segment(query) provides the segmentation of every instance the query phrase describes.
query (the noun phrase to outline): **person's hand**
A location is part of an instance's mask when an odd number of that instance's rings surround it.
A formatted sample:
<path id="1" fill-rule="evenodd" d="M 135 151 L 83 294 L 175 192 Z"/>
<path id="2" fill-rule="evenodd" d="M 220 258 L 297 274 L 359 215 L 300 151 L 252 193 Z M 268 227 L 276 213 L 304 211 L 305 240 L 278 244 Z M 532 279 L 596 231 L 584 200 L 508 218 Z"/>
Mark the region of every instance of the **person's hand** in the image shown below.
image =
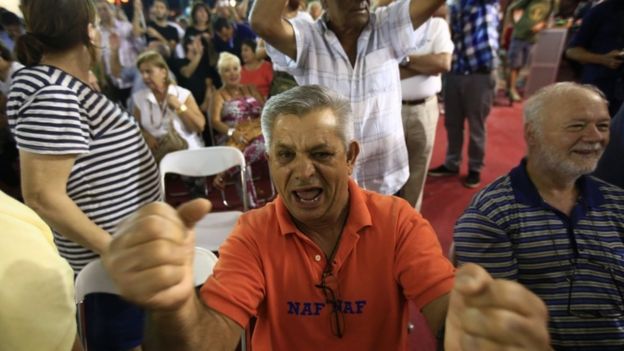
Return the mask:
<path id="1" fill-rule="evenodd" d="M 451 294 L 446 322 L 445 343 L 445 351 L 493 351 L 498 350 L 531 351 L 552 350 L 550 346 L 550 339 L 547 327 L 548 311 L 541 299 L 517 282 L 505 280 L 495 280 L 480 266 L 473 264 L 466 264 L 457 270 L 455 285 Z"/>
<path id="2" fill-rule="evenodd" d="M 109 35 L 109 47 L 112 53 L 113 52 L 118 52 L 119 49 L 121 44 L 120 36 L 116 33 L 115 32 L 111 32 Z"/>
<path id="3" fill-rule="evenodd" d="M 132 303 L 149 310 L 172 311 L 178 309 L 191 299 L 194 293 L 193 263 L 195 236 L 193 227 L 211 208 L 210 201 L 203 199 L 197 199 L 183 205 L 176 210 L 164 203 L 153 203 L 144 207 L 124 221 L 109 246 L 102 256 L 104 266 L 119 290 L 122 297 Z"/>
<path id="4" fill-rule="evenodd" d="M 536 23 L 531 29 L 531 30 L 533 33 L 537 33 L 541 31 L 546 28 L 547 23 L 544 21 L 543 21 Z"/>
<path id="5" fill-rule="evenodd" d="M 201 40 L 201 36 L 195 36 L 192 43 L 197 55 L 202 55 L 204 51 L 204 47 Z"/>
<path id="6" fill-rule="evenodd" d="M 617 69 L 624 63 L 624 56 L 623 51 L 619 50 L 613 50 L 608 53 L 603 55 L 602 56 L 601 64 L 606 67 L 610 69 L 616 70 Z"/>
<path id="7" fill-rule="evenodd" d="M 240 131 L 237 127 L 236 129 L 232 135 L 231 137 L 235 142 L 239 144 L 246 145 L 247 143 L 247 138 L 244 132 Z"/>
<path id="8" fill-rule="evenodd" d="M 176 95 L 172 94 L 168 94 L 166 98 L 167 100 L 167 104 L 169 107 L 171 109 L 175 111 L 179 108 L 182 104 Z"/>
<path id="9" fill-rule="evenodd" d="M 225 184 L 224 173 L 219 173 L 221 174 L 217 174 L 213 179 L 212 185 L 216 188 L 220 190 L 225 190 Z"/>
<path id="10" fill-rule="evenodd" d="M 142 133 L 147 145 L 152 152 L 158 148 L 158 139 L 153 136 L 147 132 L 144 132 Z"/>

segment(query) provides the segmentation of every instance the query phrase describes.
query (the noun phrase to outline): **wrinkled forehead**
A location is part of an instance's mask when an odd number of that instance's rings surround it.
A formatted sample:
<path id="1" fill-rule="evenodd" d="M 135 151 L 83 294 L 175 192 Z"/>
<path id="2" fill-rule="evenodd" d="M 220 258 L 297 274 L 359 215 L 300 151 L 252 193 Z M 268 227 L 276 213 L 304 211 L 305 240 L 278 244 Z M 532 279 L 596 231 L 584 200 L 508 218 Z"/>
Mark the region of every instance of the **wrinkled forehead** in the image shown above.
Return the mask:
<path id="1" fill-rule="evenodd" d="M 338 122 L 336 117 L 331 109 L 323 109 L 313 111 L 301 116 L 290 114 L 282 114 L 277 116 L 272 130 L 273 138 L 272 142 L 274 145 L 281 144 L 313 144 L 321 142 L 332 142 L 334 137 L 339 140 L 337 135 L 338 127 Z"/>

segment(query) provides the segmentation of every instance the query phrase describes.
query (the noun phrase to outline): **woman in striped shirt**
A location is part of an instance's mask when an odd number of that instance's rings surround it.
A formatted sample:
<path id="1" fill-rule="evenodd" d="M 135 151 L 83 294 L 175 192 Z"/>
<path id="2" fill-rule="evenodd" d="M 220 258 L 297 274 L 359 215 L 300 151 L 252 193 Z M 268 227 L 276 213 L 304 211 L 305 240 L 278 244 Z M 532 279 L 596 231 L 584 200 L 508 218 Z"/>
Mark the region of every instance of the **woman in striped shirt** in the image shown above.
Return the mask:
<path id="1" fill-rule="evenodd" d="M 19 38 L 16 47 L 18 60 L 27 67 L 15 73 L 8 101 L 7 116 L 19 150 L 23 193 L 27 205 L 34 209 L 54 230 L 55 241 L 61 255 L 68 260 L 76 274 L 87 264 L 108 248 L 112 233 L 123 219 L 146 204 L 160 199 L 159 178 L 157 167 L 144 141 L 133 117 L 88 85 L 89 70 L 98 54 L 99 40 L 95 8 L 91 0 L 21 0 L 22 9 L 27 25 L 27 33 Z M 121 348 L 129 349 L 136 346 L 141 340 L 131 340 Z"/>

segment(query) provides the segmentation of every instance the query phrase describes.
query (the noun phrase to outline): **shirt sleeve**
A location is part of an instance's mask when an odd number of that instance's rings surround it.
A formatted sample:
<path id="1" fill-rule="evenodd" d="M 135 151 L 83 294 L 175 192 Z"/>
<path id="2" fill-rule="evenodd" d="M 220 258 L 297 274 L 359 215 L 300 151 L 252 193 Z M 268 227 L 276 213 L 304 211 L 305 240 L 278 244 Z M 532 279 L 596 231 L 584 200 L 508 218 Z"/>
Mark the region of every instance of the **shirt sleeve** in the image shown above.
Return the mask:
<path id="1" fill-rule="evenodd" d="M 478 264 L 487 270 L 493 277 L 513 280 L 517 280 L 518 274 L 517 262 L 510 239 L 506 232 L 482 210 L 479 209 L 478 200 L 474 203 L 470 205 L 459 219 L 454 230 L 455 255 L 458 265 L 469 262 Z"/>
<path id="2" fill-rule="evenodd" d="M 312 45 L 312 41 L 311 36 L 314 35 L 314 27 L 317 23 L 313 23 L 303 20 L 293 19 L 291 20 L 286 20 L 292 25 L 295 36 L 297 55 L 296 60 L 291 59 L 291 58 L 267 43 L 266 44 L 267 53 L 271 58 L 274 65 L 277 70 L 284 71 L 294 75 L 296 71 L 304 67 L 306 58 L 310 55 L 310 48 Z"/>
<path id="3" fill-rule="evenodd" d="M 81 154 L 89 152 L 92 137 L 89 122 L 80 105 L 78 97 L 73 90 L 60 86 L 46 86 L 38 91 L 20 107 L 17 113 L 14 134 L 19 149 L 33 153 L 54 155 Z"/>
<path id="4" fill-rule="evenodd" d="M 406 203 L 402 203 L 399 213 L 399 234 L 397 241 L 395 260 L 395 277 L 402 287 L 406 297 L 421 309 L 434 300 L 450 292 L 454 282 L 454 267 L 444 256 L 436 234 L 428 221 Z"/>
<path id="5" fill-rule="evenodd" d="M 433 18 L 432 20 L 433 48 L 432 52 L 435 54 L 446 53 L 452 54 L 454 49 L 454 45 L 452 41 L 448 24 L 446 21 L 440 18 Z"/>
<path id="6" fill-rule="evenodd" d="M 423 30 L 414 30 L 409 10 L 410 0 L 403 0 L 394 2 L 388 6 L 378 8 L 375 12 L 374 30 L 378 31 L 382 41 L 386 43 L 393 53 L 393 56 L 399 61 L 405 57 L 408 53 L 418 47 L 419 43 L 423 41 Z"/>

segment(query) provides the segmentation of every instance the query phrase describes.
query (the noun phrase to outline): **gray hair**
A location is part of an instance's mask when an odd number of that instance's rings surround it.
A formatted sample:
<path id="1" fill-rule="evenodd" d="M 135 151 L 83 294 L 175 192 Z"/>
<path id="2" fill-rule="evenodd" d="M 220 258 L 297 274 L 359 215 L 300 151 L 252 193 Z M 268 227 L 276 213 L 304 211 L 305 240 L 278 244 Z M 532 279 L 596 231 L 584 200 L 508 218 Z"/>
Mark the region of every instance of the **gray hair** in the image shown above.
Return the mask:
<path id="1" fill-rule="evenodd" d="M 278 117 L 284 115 L 293 115 L 300 118 L 312 112 L 324 109 L 329 109 L 334 113 L 337 123 L 336 131 L 347 150 L 350 142 L 354 140 L 354 133 L 353 116 L 350 103 L 348 100 L 330 89 L 316 85 L 309 85 L 305 86 L 298 86 L 271 98 L 264 107 L 262 114 L 261 121 L 262 131 L 264 136 L 266 149 L 270 150 L 272 139 L 272 133 L 275 122 Z"/>
<path id="2" fill-rule="evenodd" d="M 554 100 L 573 93 L 581 91 L 592 93 L 600 97 L 603 102 L 608 105 L 608 102 L 603 92 L 594 86 L 586 84 L 580 84 L 572 82 L 559 82 L 542 88 L 529 98 L 524 105 L 523 115 L 526 128 L 530 128 L 539 134 L 541 131 L 540 123 L 541 124 L 543 120 L 545 107 Z"/>

